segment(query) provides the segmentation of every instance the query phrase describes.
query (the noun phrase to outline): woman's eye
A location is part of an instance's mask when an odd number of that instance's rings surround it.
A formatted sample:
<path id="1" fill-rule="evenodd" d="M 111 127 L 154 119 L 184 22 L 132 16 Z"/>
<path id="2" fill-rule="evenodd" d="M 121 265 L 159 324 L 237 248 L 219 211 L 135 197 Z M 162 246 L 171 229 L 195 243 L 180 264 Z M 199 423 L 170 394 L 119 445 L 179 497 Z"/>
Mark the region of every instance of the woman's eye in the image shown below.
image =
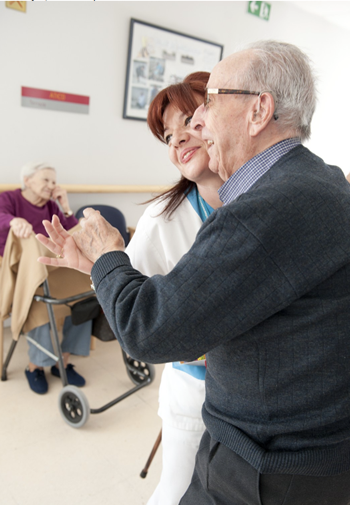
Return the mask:
<path id="1" fill-rule="evenodd" d="M 171 140 L 172 136 L 171 134 L 170 134 L 166 136 L 165 139 L 166 144 L 168 145 Z"/>
<path id="2" fill-rule="evenodd" d="M 191 121 L 193 116 L 190 116 L 186 118 L 185 122 L 185 126 L 188 126 L 189 125 Z"/>

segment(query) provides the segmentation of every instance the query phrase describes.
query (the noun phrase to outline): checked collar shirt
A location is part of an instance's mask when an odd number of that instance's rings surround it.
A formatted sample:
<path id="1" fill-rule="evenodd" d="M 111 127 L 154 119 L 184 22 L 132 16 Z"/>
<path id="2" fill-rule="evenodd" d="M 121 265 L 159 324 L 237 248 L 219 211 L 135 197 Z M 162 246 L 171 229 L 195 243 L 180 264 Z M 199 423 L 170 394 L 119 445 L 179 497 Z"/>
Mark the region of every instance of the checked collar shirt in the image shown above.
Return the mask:
<path id="1" fill-rule="evenodd" d="M 227 205 L 242 194 L 247 192 L 250 188 L 263 175 L 284 155 L 301 143 L 300 138 L 289 138 L 291 139 L 286 139 L 272 146 L 266 150 L 260 153 L 241 166 L 221 187 L 218 192 L 223 205 Z"/>

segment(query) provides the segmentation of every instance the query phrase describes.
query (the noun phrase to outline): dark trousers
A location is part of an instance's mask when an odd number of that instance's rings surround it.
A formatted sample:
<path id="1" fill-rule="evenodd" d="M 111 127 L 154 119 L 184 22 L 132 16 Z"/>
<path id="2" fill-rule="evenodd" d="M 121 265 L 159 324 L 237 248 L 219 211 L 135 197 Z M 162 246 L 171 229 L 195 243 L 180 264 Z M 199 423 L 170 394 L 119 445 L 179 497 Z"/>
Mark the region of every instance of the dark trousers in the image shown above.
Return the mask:
<path id="1" fill-rule="evenodd" d="M 190 486 L 178 505 L 350 505 L 350 472 L 328 477 L 316 477 L 296 475 L 272 474 L 261 474 L 243 459 L 225 446 L 213 440 L 206 430 L 203 436 L 198 452 L 194 472 Z"/>

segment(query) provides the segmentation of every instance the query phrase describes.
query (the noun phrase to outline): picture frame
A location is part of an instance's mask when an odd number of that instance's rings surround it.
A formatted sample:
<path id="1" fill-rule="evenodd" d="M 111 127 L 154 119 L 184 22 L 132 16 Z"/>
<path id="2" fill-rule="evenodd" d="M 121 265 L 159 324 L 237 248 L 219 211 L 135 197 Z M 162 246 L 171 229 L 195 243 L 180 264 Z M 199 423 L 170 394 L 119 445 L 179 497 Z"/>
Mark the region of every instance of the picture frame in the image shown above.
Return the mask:
<path id="1" fill-rule="evenodd" d="M 222 59 L 223 45 L 138 20 L 131 18 L 130 25 L 124 100 L 123 118 L 146 121 L 149 104 L 161 89 L 181 81 L 189 74 L 196 71 L 211 71 L 216 64 Z"/>

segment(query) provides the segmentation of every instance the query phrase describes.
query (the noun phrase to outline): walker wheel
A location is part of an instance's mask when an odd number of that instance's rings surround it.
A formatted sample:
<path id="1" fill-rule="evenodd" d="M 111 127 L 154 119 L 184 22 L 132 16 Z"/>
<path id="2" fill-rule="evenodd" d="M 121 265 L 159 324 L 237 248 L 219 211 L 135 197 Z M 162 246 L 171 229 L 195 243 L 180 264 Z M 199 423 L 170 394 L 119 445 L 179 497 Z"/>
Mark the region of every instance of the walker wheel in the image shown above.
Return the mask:
<path id="1" fill-rule="evenodd" d="M 74 428 L 80 428 L 87 422 L 90 412 L 89 403 L 84 393 L 74 386 L 68 385 L 62 389 L 59 395 L 59 410 L 65 422 Z"/>
<path id="2" fill-rule="evenodd" d="M 154 380 L 155 376 L 155 369 L 154 365 L 133 359 L 132 357 L 123 351 L 123 358 L 126 366 L 126 370 L 129 377 L 132 382 L 136 385 L 138 385 L 144 382 L 148 379 L 150 379 L 150 384 Z"/>

